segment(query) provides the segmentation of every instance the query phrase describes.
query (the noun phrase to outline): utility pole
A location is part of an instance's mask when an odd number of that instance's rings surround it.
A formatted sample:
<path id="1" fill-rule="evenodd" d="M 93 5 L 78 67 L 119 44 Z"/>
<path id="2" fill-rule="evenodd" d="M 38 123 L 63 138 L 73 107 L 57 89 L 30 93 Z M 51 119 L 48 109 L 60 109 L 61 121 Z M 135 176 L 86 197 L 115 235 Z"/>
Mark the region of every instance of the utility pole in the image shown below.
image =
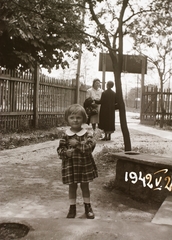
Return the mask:
<path id="1" fill-rule="evenodd" d="M 76 81 L 76 103 L 80 103 L 80 72 L 81 66 L 82 50 L 82 43 L 80 43 L 79 48 L 79 53 L 77 66 Z M 83 2 L 83 5 L 82 16 L 81 20 L 84 25 L 85 10 L 85 0 Z"/>
<path id="2" fill-rule="evenodd" d="M 77 66 L 76 81 L 76 103 L 79 103 L 80 101 L 79 102 L 80 98 L 80 72 L 81 64 L 82 50 L 82 44 L 81 43 L 79 47 L 80 47 L 79 51 L 78 62 Z"/>

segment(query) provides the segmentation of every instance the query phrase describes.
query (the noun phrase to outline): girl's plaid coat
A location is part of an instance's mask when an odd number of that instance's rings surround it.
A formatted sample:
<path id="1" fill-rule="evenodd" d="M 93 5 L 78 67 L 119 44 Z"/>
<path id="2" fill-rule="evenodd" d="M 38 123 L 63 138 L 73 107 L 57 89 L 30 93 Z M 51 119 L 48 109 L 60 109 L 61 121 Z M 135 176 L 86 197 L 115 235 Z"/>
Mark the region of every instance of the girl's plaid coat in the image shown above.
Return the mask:
<path id="1" fill-rule="evenodd" d="M 77 133 L 73 133 L 69 128 L 64 134 L 61 139 L 59 143 L 59 145 L 57 149 L 58 154 L 62 160 L 62 181 L 64 184 L 68 184 L 85 182 L 89 182 L 93 180 L 94 178 L 98 177 L 98 174 L 96 165 L 92 155 L 92 151 L 94 150 L 96 144 L 91 133 L 84 129 Z M 69 144 L 69 139 L 71 139 L 72 138 L 76 138 L 79 142 L 79 144 L 75 147 L 73 149 L 72 156 L 67 158 L 66 151 L 68 149 L 72 147 Z"/>

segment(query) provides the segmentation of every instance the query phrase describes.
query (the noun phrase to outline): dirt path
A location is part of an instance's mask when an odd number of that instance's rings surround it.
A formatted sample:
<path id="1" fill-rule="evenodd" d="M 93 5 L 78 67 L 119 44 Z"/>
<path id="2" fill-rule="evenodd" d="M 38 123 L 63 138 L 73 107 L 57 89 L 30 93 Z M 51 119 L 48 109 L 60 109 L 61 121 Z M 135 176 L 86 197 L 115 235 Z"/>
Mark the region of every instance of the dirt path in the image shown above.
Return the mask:
<path id="1" fill-rule="evenodd" d="M 66 216 L 68 209 L 68 187 L 61 183 L 61 162 L 56 153 L 56 148 L 58 144 L 58 140 L 54 141 L 22 147 L 16 149 L 0 151 L 0 174 L 1 178 L 0 185 L 1 199 L 0 206 L 1 218 L 58 218 Z M 94 182 L 90 184 L 91 190 L 91 199 L 94 211 L 97 219 L 101 218 L 108 219 L 128 219 L 134 221 L 146 221 L 150 222 L 158 207 L 157 205 L 151 205 L 137 202 L 111 188 L 115 175 L 115 163 L 109 156 L 109 149 L 121 149 L 123 145 L 122 135 L 118 126 L 116 131 L 111 142 L 98 142 L 94 153 L 99 172 L 99 177 Z M 131 130 L 131 138 L 133 142 L 133 147 L 138 149 L 142 152 L 151 152 L 155 154 L 165 154 L 166 150 L 170 148 L 172 141 L 167 141 L 158 137 L 147 134 L 141 133 L 135 130 Z M 81 192 L 78 188 L 77 211 L 77 218 L 85 218 Z M 104 154 L 98 155 L 103 148 Z"/>

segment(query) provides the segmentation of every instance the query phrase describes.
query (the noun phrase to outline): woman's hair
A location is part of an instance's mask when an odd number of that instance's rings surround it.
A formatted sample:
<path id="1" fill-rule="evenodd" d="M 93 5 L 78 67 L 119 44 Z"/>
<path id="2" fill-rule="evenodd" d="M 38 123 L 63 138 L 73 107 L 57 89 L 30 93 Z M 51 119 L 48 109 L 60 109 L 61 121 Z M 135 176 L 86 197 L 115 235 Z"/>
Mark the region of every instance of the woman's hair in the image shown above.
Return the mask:
<path id="1" fill-rule="evenodd" d="M 100 80 L 97 78 L 93 80 L 92 88 L 93 87 L 94 87 L 95 82 L 97 82 L 97 80 L 100 84 Z"/>
<path id="2" fill-rule="evenodd" d="M 108 89 L 109 88 L 113 88 L 114 84 L 114 82 L 112 81 L 108 81 L 107 84 Z"/>
<path id="3" fill-rule="evenodd" d="M 87 115 L 85 109 L 79 104 L 72 104 L 74 105 L 70 105 L 65 111 L 65 119 L 67 123 L 68 121 L 68 116 L 72 114 L 74 114 L 81 113 L 81 114 L 83 118 L 83 123 L 86 123 L 87 121 Z"/>

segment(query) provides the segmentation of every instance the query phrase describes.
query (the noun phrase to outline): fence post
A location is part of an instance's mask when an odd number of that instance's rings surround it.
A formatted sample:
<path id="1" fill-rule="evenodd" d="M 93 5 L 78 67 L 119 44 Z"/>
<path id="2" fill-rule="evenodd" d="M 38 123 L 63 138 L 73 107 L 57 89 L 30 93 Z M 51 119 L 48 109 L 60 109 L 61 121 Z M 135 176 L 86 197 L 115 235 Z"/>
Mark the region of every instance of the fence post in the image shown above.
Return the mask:
<path id="1" fill-rule="evenodd" d="M 33 111 L 34 115 L 33 116 L 33 120 L 34 128 L 37 128 L 38 126 L 38 111 L 39 95 L 39 67 L 38 63 L 35 64 L 34 75 L 34 94 L 33 107 Z"/>
<path id="2" fill-rule="evenodd" d="M 156 120 L 157 106 L 157 95 L 158 97 L 157 90 L 157 85 L 154 89 L 155 94 L 155 98 L 154 111 L 154 125 L 156 125 Z"/>

